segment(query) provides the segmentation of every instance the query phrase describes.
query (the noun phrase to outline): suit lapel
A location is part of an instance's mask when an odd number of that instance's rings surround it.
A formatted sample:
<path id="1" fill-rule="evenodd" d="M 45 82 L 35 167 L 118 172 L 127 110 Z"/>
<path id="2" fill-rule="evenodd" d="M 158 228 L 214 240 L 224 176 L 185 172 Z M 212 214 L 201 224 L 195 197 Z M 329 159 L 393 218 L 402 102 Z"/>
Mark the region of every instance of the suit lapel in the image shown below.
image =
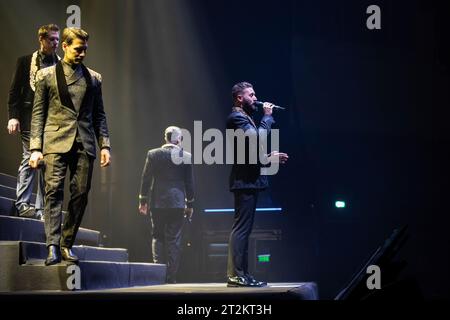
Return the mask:
<path id="1" fill-rule="evenodd" d="M 60 97 L 61 102 L 63 105 L 76 112 L 75 108 L 71 99 L 70 95 L 68 91 L 68 87 L 66 81 L 63 68 L 61 61 L 59 61 L 56 66 L 56 74 L 58 90 Z"/>
<path id="2" fill-rule="evenodd" d="M 35 82 L 36 74 L 39 69 L 39 62 L 38 55 L 38 51 L 36 51 L 31 55 L 30 62 L 30 67 L 29 71 L 30 75 L 29 76 L 30 86 L 33 92 L 35 91 Z"/>
<path id="3" fill-rule="evenodd" d="M 257 128 L 257 127 L 252 117 L 247 114 L 243 109 L 244 108 L 238 107 L 233 107 L 232 110 L 233 111 L 242 113 L 249 121 L 255 128 L 256 130 Z"/>
<path id="4" fill-rule="evenodd" d="M 83 77 L 83 73 L 82 72 L 74 71 L 70 77 L 66 77 L 66 82 L 68 87 L 69 86 L 76 82 L 81 78 Z"/>
<path id="5" fill-rule="evenodd" d="M 64 73 L 63 66 L 60 60 L 56 65 L 56 74 L 58 91 L 60 96 L 61 103 L 65 106 L 72 110 L 76 112 L 76 110 L 68 90 L 68 85 Z M 85 106 L 91 93 L 92 85 L 92 79 L 90 74 L 86 67 L 82 64 L 81 66 L 83 75 L 86 81 L 87 88 L 83 98 L 82 103 L 80 107 L 80 110 Z"/>

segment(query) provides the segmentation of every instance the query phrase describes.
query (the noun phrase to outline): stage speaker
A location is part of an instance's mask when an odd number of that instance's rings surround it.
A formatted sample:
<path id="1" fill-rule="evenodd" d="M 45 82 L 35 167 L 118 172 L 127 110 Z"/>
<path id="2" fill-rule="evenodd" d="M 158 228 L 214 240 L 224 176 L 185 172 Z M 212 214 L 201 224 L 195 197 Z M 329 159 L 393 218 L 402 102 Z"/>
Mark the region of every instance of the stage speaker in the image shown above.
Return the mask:
<path id="1" fill-rule="evenodd" d="M 272 280 L 275 266 L 277 265 L 278 257 L 277 252 L 281 251 L 280 244 L 281 246 L 281 230 L 277 229 L 254 229 L 249 237 L 248 262 L 249 273 L 259 278 Z M 221 282 L 226 281 L 228 253 L 229 230 L 220 230 L 214 231 L 208 230 L 203 233 L 202 246 L 203 246 L 202 273 L 204 277 L 203 281 Z"/>
<path id="2" fill-rule="evenodd" d="M 411 278 L 400 280 L 398 279 L 399 275 L 406 265 L 406 261 L 402 260 L 398 261 L 394 261 L 394 257 L 403 246 L 409 237 L 407 233 L 407 226 L 402 227 L 394 230 L 388 239 L 374 251 L 370 258 L 366 261 L 360 270 L 353 276 L 351 280 L 336 296 L 334 300 L 374 300 L 410 298 L 420 298 L 421 296 L 419 287 L 415 279 Z M 381 273 L 381 288 L 369 288 L 367 281 L 371 275 L 368 271 L 369 266 L 378 266 Z"/>

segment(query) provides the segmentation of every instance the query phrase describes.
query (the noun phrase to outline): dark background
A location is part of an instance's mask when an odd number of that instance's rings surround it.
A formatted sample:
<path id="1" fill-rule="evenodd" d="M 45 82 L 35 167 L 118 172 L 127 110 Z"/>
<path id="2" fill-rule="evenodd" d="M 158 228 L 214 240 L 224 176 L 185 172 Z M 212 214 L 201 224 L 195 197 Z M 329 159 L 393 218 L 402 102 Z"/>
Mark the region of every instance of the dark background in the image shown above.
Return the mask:
<path id="1" fill-rule="evenodd" d="M 402 275 L 416 278 L 424 296 L 428 298 L 449 298 L 449 220 L 446 192 L 449 160 L 446 110 L 449 105 L 449 33 L 446 29 L 450 8 L 445 2 L 411 1 L 239 1 L 235 0 L 71 1 L 0 1 L 0 26 L 3 31 L 0 46 L 0 93 L 4 98 L 4 129 L 7 122 L 6 99 L 16 58 L 37 49 L 36 33 L 39 26 L 50 22 L 65 27 L 67 5 L 76 4 L 81 7 L 82 27 L 91 34 L 86 64 L 102 74 L 104 100 L 111 134 L 113 163 L 109 169 L 96 168 L 89 206 L 82 225 L 102 231 L 104 246 L 127 247 L 132 261 L 150 261 L 149 219 L 137 215 L 137 199 L 141 172 L 147 150 L 162 145 L 162 131 L 171 124 L 192 130 L 194 120 L 203 121 L 203 131 L 209 128 L 223 129 L 231 106 L 230 89 L 234 83 L 245 80 L 253 83 L 259 99 L 285 106 L 287 111 L 275 113 L 276 127 L 280 129 L 281 150 L 289 154 L 290 160 L 271 181 L 271 189 L 262 197 L 261 206 L 282 206 L 282 213 L 258 213 L 254 230 L 281 230 L 281 239 L 269 244 L 272 260 L 265 277 L 271 281 L 316 281 L 321 299 L 333 298 L 378 246 L 399 226 L 408 225 L 410 238 L 399 254 L 408 264 Z M 204 214 L 205 208 L 233 208 L 232 197 L 227 188 L 229 167 L 221 165 L 197 165 L 195 169 L 197 184 L 196 210 L 189 234 L 192 245 L 184 250 L 181 279 L 192 282 L 212 281 L 205 269 L 205 232 L 231 230 L 232 214 Z M 1 130 L 0 172 L 16 175 L 21 150 L 19 139 Z M 366 8 L 373 3 L 381 7 L 382 30 L 368 30 Z M 348 206 L 340 211 L 333 206 L 337 199 L 345 200 Z"/>

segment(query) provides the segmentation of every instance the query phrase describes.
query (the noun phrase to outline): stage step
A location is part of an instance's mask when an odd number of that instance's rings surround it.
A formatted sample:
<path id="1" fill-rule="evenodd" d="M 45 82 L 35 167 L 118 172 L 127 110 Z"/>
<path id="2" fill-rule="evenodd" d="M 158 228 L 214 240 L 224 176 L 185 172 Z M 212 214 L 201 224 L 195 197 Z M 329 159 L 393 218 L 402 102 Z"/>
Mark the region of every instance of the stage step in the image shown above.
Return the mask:
<path id="1" fill-rule="evenodd" d="M 16 216 L 15 202 L 16 196 L 16 190 L 15 188 L 3 185 L 0 185 L 0 215 L 12 216 Z M 33 193 L 30 200 L 30 203 L 33 207 L 36 201 L 36 195 L 37 194 Z"/>
<path id="2" fill-rule="evenodd" d="M 46 240 L 43 221 L 33 219 L 17 217 L 3 216 L 0 215 L 0 241 L 24 241 L 45 243 Z M 79 245 L 98 246 L 100 242 L 100 232 L 95 230 L 80 228 L 77 234 L 75 245 Z"/>
<path id="3" fill-rule="evenodd" d="M 21 246 L 20 242 L 0 242 L 0 267 L 2 271 L 0 274 L 0 292 L 21 291 L 50 290 L 69 290 L 67 283 L 70 276 L 74 278 L 73 271 L 70 264 L 62 263 L 52 266 L 44 266 L 44 260 L 29 259 L 26 264 L 20 264 L 20 252 Z M 80 272 L 80 290 L 92 290 L 112 288 L 119 288 L 160 284 L 165 283 L 166 270 L 166 266 L 161 264 L 100 261 L 80 261 L 78 265 Z"/>
<path id="4" fill-rule="evenodd" d="M 81 261 L 99 261 L 122 262 L 128 262 L 128 250 L 121 248 L 110 248 L 86 246 L 83 245 L 79 246 L 74 246 L 72 249 L 74 254 L 78 256 Z M 44 243 L 20 241 L 20 264 L 27 264 L 28 261 L 35 260 L 44 260 L 47 256 L 47 249 Z"/>
<path id="5" fill-rule="evenodd" d="M 119 288 L 140 286 L 151 285 L 164 284 L 166 279 L 166 265 L 161 264 L 147 263 L 99 262 L 101 261 L 81 261 L 79 265 L 82 274 L 81 281 L 81 290 L 90 290 L 110 288 Z"/>
<path id="6" fill-rule="evenodd" d="M 69 277 L 73 276 L 70 271 L 73 266 L 64 262 L 53 266 L 45 266 L 44 262 L 47 255 L 44 226 L 42 221 L 27 218 L 17 217 L 15 207 L 16 177 L 0 173 L 0 292 L 53 290 L 62 291 L 69 290 L 67 283 Z M 100 232 L 80 227 L 73 250 L 80 259 L 79 263 L 81 290 L 91 290 L 134 287 L 164 284 L 166 276 L 166 266 L 161 264 L 145 263 L 128 263 L 128 250 L 120 248 L 110 248 L 98 247 L 100 242 Z M 33 203 L 37 195 L 33 194 Z"/>
<path id="7" fill-rule="evenodd" d="M 8 199 L 4 205 L 7 208 L 14 207 L 16 196 L 16 188 L 3 185 L 0 184 L 0 197 Z M 34 206 L 34 205 L 36 201 L 36 193 L 33 193 L 30 200 L 30 204 Z M 0 210 L 0 214 L 2 214 L 1 209 Z M 2 206 L 0 203 L 0 207 Z"/>
<path id="8" fill-rule="evenodd" d="M 15 200 L 11 198 L 7 198 L 2 196 L 0 196 L 0 216 L 16 216 L 15 201 Z"/>
<path id="9" fill-rule="evenodd" d="M 3 185 L 0 184 L 0 197 L 2 197 L 12 199 L 16 199 L 16 189 L 15 187 L 11 187 Z"/>
<path id="10" fill-rule="evenodd" d="M 17 178 L 14 176 L 2 173 L 0 173 L 0 185 L 2 185 L 13 188 L 15 189 L 16 187 L 17 182 Z"/>

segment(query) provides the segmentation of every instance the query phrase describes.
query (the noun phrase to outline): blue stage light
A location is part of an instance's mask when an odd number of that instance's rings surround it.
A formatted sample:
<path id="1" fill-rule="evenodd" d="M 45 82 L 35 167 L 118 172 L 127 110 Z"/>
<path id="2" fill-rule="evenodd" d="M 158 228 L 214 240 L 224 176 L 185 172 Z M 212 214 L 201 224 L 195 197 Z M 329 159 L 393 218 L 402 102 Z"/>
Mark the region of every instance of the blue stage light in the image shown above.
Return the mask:
<path id="1" fill-rule="evenodd" d="M 229 208 L 225 208 L 223 209 L 204 209 L 204 212 L 207 213 L 234 213 L 234 209 Z M 281 212 L 282 210 L 282 208 L 256 208 L 256 211 L 259 212 Z"/>

